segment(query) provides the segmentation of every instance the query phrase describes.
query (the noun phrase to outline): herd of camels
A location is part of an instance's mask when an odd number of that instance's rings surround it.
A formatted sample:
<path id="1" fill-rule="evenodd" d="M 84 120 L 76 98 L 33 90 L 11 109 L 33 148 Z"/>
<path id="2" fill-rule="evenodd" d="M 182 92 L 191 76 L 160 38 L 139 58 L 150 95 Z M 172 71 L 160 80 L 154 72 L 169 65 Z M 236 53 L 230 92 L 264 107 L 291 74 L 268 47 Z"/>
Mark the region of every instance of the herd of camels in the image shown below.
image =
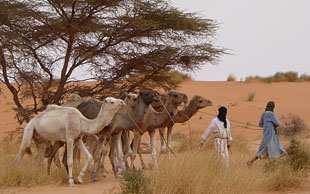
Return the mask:
<path id="1" fill-rule="evenodd" d="M 114 173 L 117 178 L 120 176 L 120 172 L 126 168 L 134 168 L 134 162 L 137 154 L 139 154 L 141 162 L 142 168 L 146 168 L 141 155 L 139 152 L 140 148 L 141 135 L 147 132 L 149 133 L 151 145 L 151 153 L 155 168 L 158 167 L 158 158 L 162 152 L 164 152 L 168 146 L 168 158 L 170 159 L 171 149 L 170 151 L 172 130 L 174 123 L 182 123 L 187 121 L 200 109 L 212 105 L 211 101 L 197 95 L 192 98 L 189 103 L 187 95 L 176 90 L 172 90 L 163 94 L 150 90 L 140 90 L 137 94 L 129 93 L 124 94 L 120 99 L 108 97 L 102 101 L 92 98 L 83 98 L 76 94 L 71 94 L 65 103 L 60 106 L 56 105 L 48 105 L 45 111 L 41 112 L 31 119 L 24 129 L 22 140 L 19 151 L 14 162 L 18 163 L 26 152 L 30 152 L 31 143 L 33 138 L 38 151 L 36 158 L 38 162 L 42 162 L 45 157 L 48 158 L 48 173 L 50 173 L 51 162 L 54 160 L 55 164 L 60 168 L 59 154 L 58 149 L 64 145 L 66 146 L 62 161 L 68 173 L 69 186 L 84 182 L 82 178 L 87 170 L 91 170 L 91 181 L 97 181 L 96 174 L 99 168 L 103 168 L 103 161 L 108 152 L 107 145 L 110 144 L 109 157 Z M 73 162 L 74 158 L 79 158 L 79 149 L 86 155 L 86 161 L 75 181 L 72 176 Z M 158 157 L 156 151 L 156 130 L 159 129 L 161 140 L 160 152 Z M 167 145 L 165 145 L 163 134 L 166 127 L 168 128 L 167 135 Z M 134 132 L 134 137 L 130 144 L 129 131 Z M 94 161 L 92 169 L 89 169 L 89 165 L 92 160 Z M 178 109 L 182 103 L 186 104 L 182 110 Z M 129 156 L 131 160 L 130 165 L 126 162 Z"/>

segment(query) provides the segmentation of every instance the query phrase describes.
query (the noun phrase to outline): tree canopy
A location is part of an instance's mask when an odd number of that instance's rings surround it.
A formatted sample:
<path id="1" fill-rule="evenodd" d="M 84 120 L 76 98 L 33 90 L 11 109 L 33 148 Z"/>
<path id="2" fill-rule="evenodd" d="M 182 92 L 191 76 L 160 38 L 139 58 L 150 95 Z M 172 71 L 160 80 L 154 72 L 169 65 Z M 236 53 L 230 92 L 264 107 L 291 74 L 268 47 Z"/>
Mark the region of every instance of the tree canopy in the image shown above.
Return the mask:
<path id="1" fill-rule="evenodd" d="M 74 92 L 84 96 L 104 95 L 109 96 L 116 96 L 125 91 L 133 91 L 137 89 L 150 87 L 149 83 L 167 90 L 176 87 L 177 83 L 172 78 L 171 71 L 194 71 L 207 63 L 216 64 L 220 56 L 225 53 L 225 49 L 215 46 L 213 42 L 219 24 L 215 21 L 205 18 L 194 13 L 188 13 L 177 9 L 164 0 L 26 0 L 0 0 L 0 81 L 6 84 L 12 94 L 18 111 L 19 117 L 28 121 L 32 114 L 42 110 L 50 103 L 60 104 L 63 97 Z M 27 98 L 32 100 L 31 106 L 24 106 L 22 100 Z M 79 84 L 79 81 L 92 80 L 95 84 Z M 75 77 L 75 73 L 84 74 L 83 79 L 79 76 Z"/>

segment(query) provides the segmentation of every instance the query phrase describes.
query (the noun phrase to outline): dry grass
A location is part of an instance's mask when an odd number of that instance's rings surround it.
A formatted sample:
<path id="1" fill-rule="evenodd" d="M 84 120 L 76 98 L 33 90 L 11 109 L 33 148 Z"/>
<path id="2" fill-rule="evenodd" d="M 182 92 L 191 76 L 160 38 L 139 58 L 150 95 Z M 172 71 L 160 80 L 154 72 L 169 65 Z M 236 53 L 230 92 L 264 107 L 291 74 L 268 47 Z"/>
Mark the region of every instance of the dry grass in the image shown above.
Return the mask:
<path id="1" fill-rule="evenodd" d="M 222 163 L 204 152 L 195 152 L 192 154 L 188 152 L 183 154 L 179 154 L 177 158 L 173 158 L 172 161 L 163 161 L 160 165 L 158 170 L 155 170 L 150 173 L 149 178 L 151 181 L 150 186 L 152 193 L 169 194 L 189 194 L 187 193 L 195 194 L 236 193 L 241 194 L 246 193 L 250 193 L 253 191 L 257 191 L 262 184 L 262 180 L 258 178 L 263 176 L 262 172 L 256 169 L 247 169 L 245 163 L 246 163 L 246 159 L 240 155 L 237 157 L 231 157 L 230 167 L 228 170 L 220 164 Z"/>
<path id="2" fill-rule="evenodd" d="M 13 161 L 16 155 L 19 145 L 6 143 L 1 143 L 0 148 L 0 187 L 30 187 L 32 186 L 58 184 L 64 181 L 67 181 L 67 176 L 64 170 L 55 169 L 51 172 L 51 176 L 48 176 L 46 170 L 46 166 L 40 165 L 35 161 L 33 157 L 25 155 L 21 162 L 18 164 L 14 164 Z"/>

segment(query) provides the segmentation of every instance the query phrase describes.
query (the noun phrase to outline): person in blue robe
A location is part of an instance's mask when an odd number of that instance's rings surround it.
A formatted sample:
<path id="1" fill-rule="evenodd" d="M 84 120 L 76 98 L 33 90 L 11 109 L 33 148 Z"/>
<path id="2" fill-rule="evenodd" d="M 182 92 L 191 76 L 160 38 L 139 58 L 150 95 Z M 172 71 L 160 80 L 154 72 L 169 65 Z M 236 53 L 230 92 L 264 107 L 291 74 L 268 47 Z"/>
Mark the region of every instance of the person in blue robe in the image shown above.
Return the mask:
<path id="1" fill-rule="evenodd" d="M 257 153 L 252 160 L 247 162 L 248 167 L 251 167 L 254 161 L 261 157 L 264 152 L 267 152 L 269 159 L 272 159 L 279 158 L 287 154 L 286 150 L 283 147 L 279 140 L 278 134 L 276 128 L 280 126 L 281 124 L 280 120 L 275 116 L 274 112 L 275 104 L 273 101 L 269 101 L 267 104 L 265 111 L 263 113 L 259 122 L 259 126 L 264 128 L 263 129 L 263 139 L 260 145 L 259 149 Z"/>

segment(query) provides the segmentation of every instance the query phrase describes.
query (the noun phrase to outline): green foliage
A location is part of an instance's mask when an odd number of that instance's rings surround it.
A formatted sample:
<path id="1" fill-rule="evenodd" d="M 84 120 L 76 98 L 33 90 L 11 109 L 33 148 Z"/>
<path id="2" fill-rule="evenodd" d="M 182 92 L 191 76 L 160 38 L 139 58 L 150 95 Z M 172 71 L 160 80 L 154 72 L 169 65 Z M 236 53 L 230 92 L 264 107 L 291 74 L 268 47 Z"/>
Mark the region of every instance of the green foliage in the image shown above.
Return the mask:
<path id="1" fill-rule="evenodd" d="M 122 181 L 121 190 L 122 191 L 121 194 L 146 194 L 150 193 L 150 191 L 148 187 L 150 182 L 150 180 L 145 176 L 141 170 L 137 170 L 133 169 L 134 170 L 127 170 L 123 172 L 124 181 Z"/>
<path id="2" fill-rule="evenodd" d="M 112 0 L 104 1 L 94 0 L 80 1 L 38 0 L 34 1 L 2 0 L 0 4 L 0 46 L 0 56 L 2 56 L 1 65 L 3 72 L 0 76 L 0 81 L 6 84 L 14 96 L 16 105 L 21 112 L 29 114 L 27 120 L 51 103 L 59 104 L 66 95 L 75 92 L 84 96 L 100 96 L 104 95 L 117 97 L 122 93 L 142 89 L 151 89 L 155 86 L 167 90 L 176 88 L 181 80 L 172 72 L 176 71 L 187 72 L 196 70 L 206 63 L 216 64 L 220 56 L 225 54 L 225 49 L 215 46 L 212 40 L 218 28 L 218 22 L 202 17 L 197 14 L 178 10 L 166 1 L 162 0 L 142 0 L 128 1 Z M 97 81 L 93 84 L 71 84 L 86 80 Z M 77 70 L 83 70 L 83 78 L 73 76 Z M 30 98 L 28 106 L 24 106 L 20 99 Z M 21 113 L 19 117 L 25 117 Z"/>

